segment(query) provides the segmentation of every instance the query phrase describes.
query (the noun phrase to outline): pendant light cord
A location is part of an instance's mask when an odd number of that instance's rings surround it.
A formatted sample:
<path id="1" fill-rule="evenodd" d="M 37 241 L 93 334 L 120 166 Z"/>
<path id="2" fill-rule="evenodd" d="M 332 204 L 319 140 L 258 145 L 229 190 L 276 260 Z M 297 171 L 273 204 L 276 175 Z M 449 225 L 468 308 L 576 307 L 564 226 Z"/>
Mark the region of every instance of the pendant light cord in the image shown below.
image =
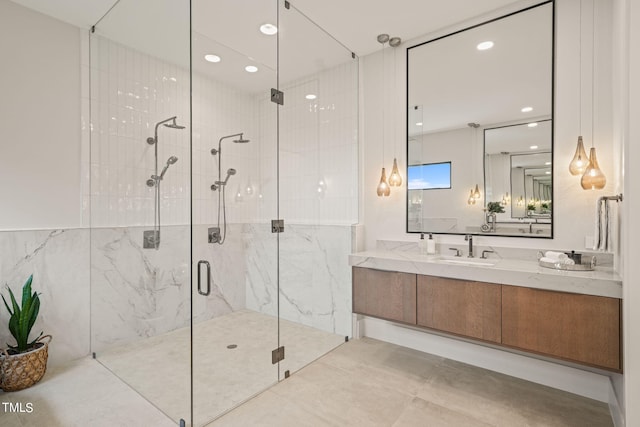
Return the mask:
<path id="1" fill-rule="evenodd" d="M 591 147 L 594 148 L 594 131 L 595 113 L 594 115 L 595 107 L 595 55 L 596 51 L 595 40 L 595 0 L 593 0 L 592 15 L 592 69 L 591 84 L 592 88 L 591 95 L 591 108 L 592 112 L 591 117 Z"/>
<path id="2" fill-rule="evenodd" d="M 579 5 L 579 108 L 579 134 L 582 135 L 582 0 L 580 0 Z"/>
<path id="3" fill-rule="evenodd" d="M 384 160 L 385 138 L 386 129 L 385 131 L 385 125 L 386 119 L 385 121 L 386 99 L 386 94 L 385 67 L 386 69 L 385 60 L 385 44 L 383 41 L 382 46 L 382 60 L 383 64 L 382 71 L 382 85 L 383 93 L 382 124 L 383 131 L 382 136 L 382 167 L 384 167 Z"/>

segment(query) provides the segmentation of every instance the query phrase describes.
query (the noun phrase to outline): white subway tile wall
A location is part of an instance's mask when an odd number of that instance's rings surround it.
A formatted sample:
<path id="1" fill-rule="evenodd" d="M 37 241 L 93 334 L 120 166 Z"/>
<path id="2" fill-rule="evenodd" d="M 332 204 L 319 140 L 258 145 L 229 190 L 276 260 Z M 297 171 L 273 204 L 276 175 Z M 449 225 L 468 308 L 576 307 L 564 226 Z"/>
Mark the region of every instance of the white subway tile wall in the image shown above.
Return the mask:
<path id="1" fill-rule="evenodd" d="M 228 221 L 234 223 L 266 222 L 276 216 L 277 153 L 280 152 L 280 216 L 292 223 L 349 225 L 357 222 L 357 66 L 356 60 L 283 85 L 286 103 L 280 109 L 279 142 L 276 104 L 272 103 L 267 88 L 261 93 L 246 93 L 199 74 L 193 74 L 193 110 L 189 115 L 189 71 L 95 35 L 92 47 L 91 80 L 91 142 L 88 146 L 86 127 L 88 120 L 84 120 L 85 147 L 90 146 L 90 156 L 83 155 L 83 176 L 90 179 L 90 185 L 83 185 L 84 222 L 90 218 L 92 227 L 147 226 L 153 224 L 154 190 L 145 184 L 154 171 L 154 147 L 145 141 L 153 136 L 155 123 L 173 116 L 187 129 L 178 130 L 160 127 L 158 133 L 158 164 L 161 169 L 171 155 L 179 159 L 166 174 L 161 187 L 162 222 L 166 225 L 189 224 L 190 194 L 193 185 L 193 220 L 195 224 L 211 224 L 217 219 L 218 196 L 209 188 L 217 178 L 217 157 L 210 154 L 222 136 L 243 132 L 250 144 L 234 144 L 230 141 L 223 141 L 222 178 L 231 167 L 237 170 L 226 190 Z M 189 140 L 191 119 L 193 123 L 193 146 L 191 167 Z M 316 93 L 317 99 L 306 100 L 307 93 Z"/>

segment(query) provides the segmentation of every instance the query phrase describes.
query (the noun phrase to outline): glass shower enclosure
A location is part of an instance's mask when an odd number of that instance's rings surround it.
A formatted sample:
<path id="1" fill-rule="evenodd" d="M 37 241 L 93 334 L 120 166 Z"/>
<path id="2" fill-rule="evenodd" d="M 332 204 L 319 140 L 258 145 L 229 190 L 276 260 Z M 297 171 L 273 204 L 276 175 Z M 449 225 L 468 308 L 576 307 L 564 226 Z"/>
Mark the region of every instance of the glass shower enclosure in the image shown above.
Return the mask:
<path id="1" fill-rule="evenodd" d="M 351 249 L 351 227 L 357 220 L 357 116 L 358 58 L 286 1 L 230 0 L 120 0 L 93 28 L 90 34 L 90 93 L 91 123 L 90 150 L 91 274 L 91 345 L 94 358 L 175 422 L 202 427 L 341 344 L 351 335 L 351 288 L 347 256 Z"/>

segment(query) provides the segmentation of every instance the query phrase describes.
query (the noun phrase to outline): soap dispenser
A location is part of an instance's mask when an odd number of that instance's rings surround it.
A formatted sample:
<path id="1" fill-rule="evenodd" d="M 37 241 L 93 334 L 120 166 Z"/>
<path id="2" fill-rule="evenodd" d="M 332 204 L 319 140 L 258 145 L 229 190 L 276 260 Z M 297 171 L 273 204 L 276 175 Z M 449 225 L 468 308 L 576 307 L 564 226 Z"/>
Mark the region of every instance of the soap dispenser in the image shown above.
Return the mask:
<path id="1" fill-rule="evenodd" d="M 425 253 L 427 250 L 427 240 L 424 239 L 424 233 L 421 233 L 419 243 L 418 241 L 418 246 L 420 254 L 425 254 Z"/>
<path id="2" fill-rule="evenodd" d="M 435 241 L 433 238 L 432 233 L 429 233 L 429 238 L 427 241 L 426 248 L 427 246 L 427 254 L 432 255 L 436 253 L 436 248 Z"/>

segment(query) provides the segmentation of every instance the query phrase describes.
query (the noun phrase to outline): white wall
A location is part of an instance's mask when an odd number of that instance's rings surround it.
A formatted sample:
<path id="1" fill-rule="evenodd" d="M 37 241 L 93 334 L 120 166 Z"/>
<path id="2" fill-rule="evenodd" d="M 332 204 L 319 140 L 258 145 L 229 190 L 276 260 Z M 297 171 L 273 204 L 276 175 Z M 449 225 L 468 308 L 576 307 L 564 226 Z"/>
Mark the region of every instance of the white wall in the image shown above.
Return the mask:
<path id="1" fill-rule="evenodd" d="M 7 0 L 0 0 L 0 56 L 2 60 L 2 77 L 0 81 L 0 185 L 0 199 L 3 207 L 0 213 L 0 230 L 67 228 L 81 226 L 80 140 L 80 29 L 17 5 Z"/>
<path id="2" fill-rule="evenodd" d="M 636 0 L 617 0 L 615 4 L 615 24 L 620 30 L 616 35 L 617 71 L 615 88 L 618 95 L 616 109 L 616 123 L 620 125 L 620 139 L 624 148 L 621 154 L 624 160 L 621 173 L 624 177 L 623 244 L 621 253 L 623 265 L 622 269 L 624 280 L 623 295 L 624 367 L 625 371 L 624 386 L 624 395 L 626 419 L 626 425 L 630 427 L 640 425 L 640 408 L 637 404 L 640 400 L 640 315 L 640 289 L 637 285 L 637 279 L 640 275 L 640 266 L 636 259 L 640 254 L 640 243 L 637 238 L 640 234 L 640 225 L 637 220 L 637 213 L 640 209 L 640 188 L 637 184 L 640 179 L 638 164 L 640 164 L 640 124 L 637 119 L 640 115 L 640 6 Z"/>
<path id="3" fill-rule="evenodd" d="M 570 176 L 568 165 L 574 154 L 578 133 L 582 133 L 588 148 L 591 144 L 592 114 L 591 80 L 592 48 L 592 2 L 583 2 L 582 37 L 582 62 L 579 57 L 579 0 L 556 0 L 556 46 L 554 164 L 554 239 L 532 239 L 479 236 L 474 240 L 481 245 L 533 248 L 581 249 L 585 247 L 585 237 L 593 235 L 595 203 L 598 197 L 622 192 L 621 172 L 618 165 L 622 144 L 614 139 L 613 94 L 613 30 L 618 24 L 613 24 L 613 5 L 609 2 L 595 1 L 595 19 L 596 25 L 594 131 L 599 163 L 608 179 L 605 189 L 598 191 L 583 191 L 579 183 L 580 177 Z M 375 248 L 377 240 L 394 240 L 417 241 L 418 235 L 405 233 L 406 188 L 393 189 L 390 197 L 378 198 L 375 192 L 382 164 L 382 104 L 386 105 L 384 165 L 389 170 L 393 159 L 391 152 L 393 141 L 405 141 L 406 103 L 404 89 L 388 95 L 395 88 L 405 88 L 406 47 L 443 35 L 468 26 L 459 25 L 403 44 L 397 52 L 397 61 L 384 72 L 389 77 L 396 69 L 396 81 L 382 78 L 382 56 L 379 52 L 362 58 L 363 112 L 362 151 L 362 222 L 364 226 L 366 250 Z M 640 343 L 632 341 L 633 325 L 640 322 L 632 307 L 640 303 L 640 292 L 628 285 L 630 277 L 640 277 L 637 267 L 627 266 L 624 272 L 625 282 L 624 318 L 625 376 L 613 375 L 612 381 L 620 402 L 624 399 L 622 391 L 624 386 L 627 402 L 638 401 L 640 394 L 640 377 L 632 361 L 640 360 Z M 520 367 L 509 373 L 526 378 L 541 368 L 531 379 L 548 375 L 549 384 L 607 401 L 608 377 L 586 373 L 571 378 L 570 369 L 546 367 L 534 360 L 519 360 Z M 386 326 L 369 332 L 389 341 L 417 348 L 429 346 L 433 338 L 406 337 L 395 328 Z M 481 349 L 475 345 L 456 341 L 440 354 L 473 363 Z M 629 147 L 632 135 L 638 138 L 638 123 L 630 123 L 625 153 L 626 165 L 640 163 L 640 154 Z M 492 355 L 486 367 L 500 371 L 511 365 L 512 356 L 498 352 Z M 629 202 L 629 167 L 624 172 L 626 185 L 624 207 L 628 219 L 632 217 L 633 204 Z M 638 81 L 631 81 L 629 91 L 632 100 L 635 93 L 636 103 L 631 102 L 630 117 L 637 117 Z M 627 405 L 627 426 L 640 424 L 640 410 Z M 638 254 L 637 242 L 629 237 L 623 252 L 628 258 Z M 442 243 L 463 244 L 462 236 L 440 236 L 435 237 Z M 622 232 L 626 236 L 640 235 L 629 220 Z M 395 150 L 402 169 L 406 166 L 405 151 Z M 631 66 L 632 77 L 639 63 L 637 52 Z M 619 0 L 623 7 L 629 7 L 630 1 Z M 620 12 L 616 19 L 621 20 L 629 14 Z M 581 88 L 578 77 L 581 68 L 583 73 Z M 485 16 L 472 23 L 478 23 L 492 16 Z M 582 109 L 582 131 L 578 128 Z M 616 242 L 616 252 L 620 253 L 620 242 Z M 464 208 L 465 200 L 461 200 L 459 208 Z M 638 9 L 633 22 L 638 22 Z M 582 89 L 582 105 L 578 104 Z"/>
<path id="4" fill-rule="evenodd" d="M 595 144 L 600 165 L 609 180 L 605 189 L 597 191 L 585 191 L 580 188 L 579 178 L 568 174 L 568 165 L 574 153 L 579 129 L 579 78 L 579 39 L 578 0 L 558 0 L 556 4 L 556 66 L 554 158 L 554 240 L 549 240 L 480 236 L 475 239 L 480 245 L 538 248 L 585 249 L 585 236 L 593 236 L 595 204 L 598 197 L 613 193 L 617 185 L 613 159 L 611 99 L 611 5 L 607 2 L 596 2 L 596 27 Z M 382 81 L 382 56 L 380 52 L 362 58 L 364 92 L 363 97 L 364 126 L 362 139 L 364 147 L 363 162 L 363 210 L 362 217 L 365 228 L 367 248 L 374 248 L 377 239 L 406 240 L 418 240 L 418 235 L 405 233 L 406 187 L 394 188 L 390 197 L 378 198 L 375 192 L 382 165 L 382 104 L 386 100 L 385 151 L 384 166 L 389 170 L 393 160 L 393 144 L 405 140 L 405 128 L 406 104 L 404 91 L 406 75 L 406 47 L 449 33 L 467 26 L 459 25 L 403 43 L 396 52 L 396 64 L 389 64 L 392 55 L 387 51 L 385 76 L 392 76 L 395 70 L 396 81 L 389 77 Z M 583 2 L 582 69 L 582 132 L 588 146 L 591 140 L 591 2 Z M 436 236 L 441 243 L 462 243 L 462 236 Z M 401 169 L 407 167 L 403 142 L 402 149 L 395 150 Z M 466 208 L 465 198 L 459 201 L 459 209 Z M 483 21 L 492 16 L 486 16 L 469 24 Z M 481 214 L 478 218 L 479 225 L 482 220 Z"/>

